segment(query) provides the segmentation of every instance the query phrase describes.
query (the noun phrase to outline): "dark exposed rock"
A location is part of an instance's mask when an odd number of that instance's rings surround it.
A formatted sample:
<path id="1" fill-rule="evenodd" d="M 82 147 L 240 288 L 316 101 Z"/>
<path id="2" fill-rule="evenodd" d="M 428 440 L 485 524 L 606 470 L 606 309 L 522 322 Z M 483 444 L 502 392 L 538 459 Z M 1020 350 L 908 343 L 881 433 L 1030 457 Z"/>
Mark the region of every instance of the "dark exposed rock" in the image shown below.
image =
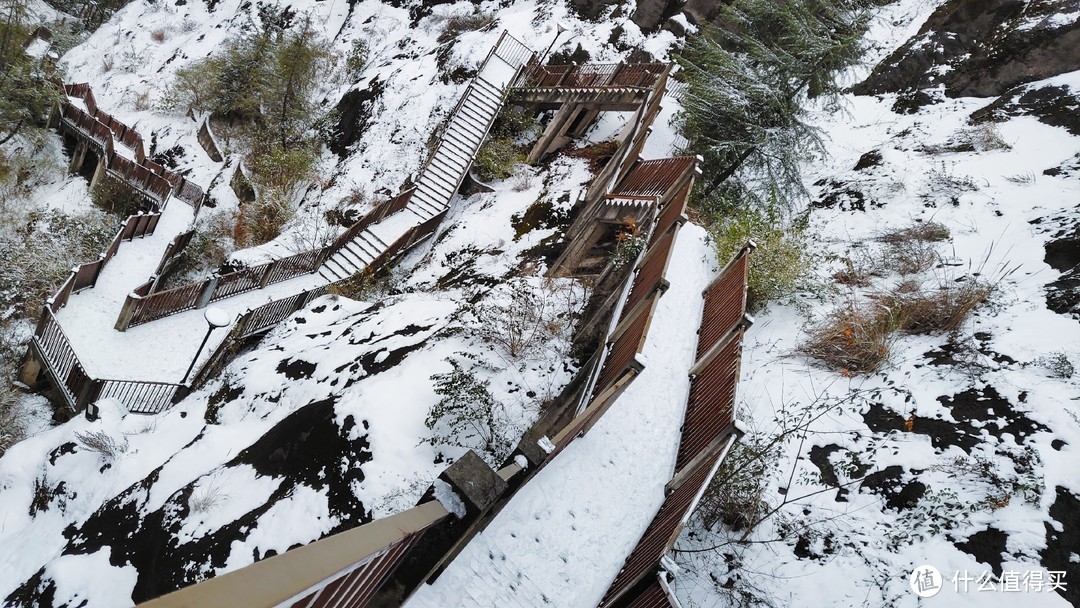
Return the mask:
<path id="1" fill-rule="evenodd" d="M 853 170 L 860 171 L 881 165 L 883 158 L 880 150 L 873 150 L 862 155 L 855 166 Z"/>
<path id="2" fill-rule="evenodd" d="M 351 489 L 365 479 L 361 466 L 371 459 L 366 432 L 357 432 L 357 422 L 351 415 L 338 425 L 333 398 L 308 404 L 288 416 L 227 464 L 225 469 L 250 465 L 260 476 L 281 479 L 281 483 L 265 502 L 202 537 L 181 542 L 178 536 L 185 520 L 199 515 L 192 512 L 191 499 L 196 483 L 190 483 L 170 496 L 161 507 L 149 513 L 143 510 L 149 490 L 157 481 L 161 468 L 107 503 L 82 524 L 64 531 L 69 542 L 63 554 L 92 554 L 107 546 L 113 566 L 134 565 L 139 574 L 132 598 L 139 602 L 196 582 L 215 569 L 224 567 L 235 541 L 246 539 L 255 530 L 257 521 L 278 502 L 287 499 L 301 484 L 326 494 L 329 514 L 340 522 L 325 534 L 333 534 L 370 521 L 370 514 Z M 4 606 L 50 606 L 54 585 L 42 569 L 5 600 Z"/>
<path id="3" fill-rule="evenodd" d="M 1002 573 L 1003 554 L 1006 550 L 1008 534 L 991 527 L 985 530 L 972 534 L 966 541 L 954 543 L 957 548 L 975 557 L 979 562 L 987 564 L 991 567 L 994 574 L 1000 577 Z"/>
<path id="4" fill-rule="evenodd" d="M 1056 499 L 1050 508 L 1049 513 L 1054 522 L 1045 522 L 1046 536 L 1046 547 L 1041 553 L 1042 565 L 1049 570 L 1064 572 L 1063 580 L 1067 583 L 1063 588 L 1055 591 L 1074 606 L 1080 606 L 1080 586 L 1071 582 L 1080 580 L 1080 563 L 1072 558 L 1080 546 L 1080 498 L 1064 487 L 1056 486 Z"/>
<path id="5" fill-rule="evenodd" d="M 1049 19 L 1053 14 L 1067 14 L 1064 0 L 1035 0 L 1029 3 L 1021 0 L 951 0 L 938 8 L 923 25 L 920 32 L 878 65 L 867 79 L 853 89 L 859 94 L 896 93 L 943 86 L 950 97 L 969 96 L 988 97 L 1001 95 L 1012 87 L 1080 69 L 1080 20 L 1059 24 Z M 1035 23 L 1032 27 L 1020 26 Z"/>
<path id="6" fill-rule="evenodd" d="M 1034 87 L 1026 86 L 1014 88 L 987 106 L 972 113 L 969 120 L 973 123 L 988 122 L 1002 122 L 1011 117 L 1023 115 L 1030 115 L 1049 125 L 1064 128 L 1074 135 L 1080 135 L 1080 97 L 1066 85 Z"/>
<path id="7" fill-rule="evenodd" d="M 384 88 L 382 81 L 374 79 L 364 87 L 351 90 L 342 97 L 336 108 L 338 119 L 328 144 L 329 149 L 343 159 L 348 155 L 350 147 L 359 140 L 370 118 L 376 101 L 380 98 Z"/>

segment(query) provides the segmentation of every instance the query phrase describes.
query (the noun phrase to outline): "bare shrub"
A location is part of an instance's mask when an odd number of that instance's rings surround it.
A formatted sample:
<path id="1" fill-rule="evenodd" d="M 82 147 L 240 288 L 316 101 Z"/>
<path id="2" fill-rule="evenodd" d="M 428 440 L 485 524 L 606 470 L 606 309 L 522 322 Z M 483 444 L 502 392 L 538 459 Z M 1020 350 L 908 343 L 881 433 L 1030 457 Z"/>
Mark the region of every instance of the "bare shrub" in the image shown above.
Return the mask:
<path id="1" fill-rule="evenodd" d="M 517 279 L 509 282 L 471 308 L 476 321 L 474 331 L 485 342 L 492 344 L 503 354 L 513 359 L 523 358 L 550 347 L 560 338 L 564 338 L 580 315 L 585 299 L 584 288 L 575 282 L 559 283 L 549 280 L 539 284 L 530 283 L 527 279 Z"/>
<path id="2" fill-rule="evenodd" d="M 456 15 L 449 18 L 437 39 L 438 43 L 446 43 L 456 39 L 462 33 L 479 30 L 489 25 L 493 22 L 494 18 L 489 14 L 477 11 L 467 15 Z"/>
<path id="3" fill-rule="evenodd" d="M 859 304 L 852 302 L 837 308 L 810 330 L 808 338 L 798 349 L 801 354 L 817 359 L 844 374 L 867 374 L 876 371 L 888 359 L 892 332 L 897 328 L 897 322 L 892 312 L 874 303 Z"/>
<path id="4" fill-rule="evenodd" d="M 450 372 L 431 376 L 436 394 L 440 396 L 440 401 L 431 407 L 425 422 L 426 426 L 436 433 L 427 441 L 433 445 L 448 445 L 480 450 L 488 463 L 499 463 L 512 449 L 512 428 L 504 405 L 494 398 L 489 389 L 489 382 L 477 376 L 474 363 L 467 368 L 453 358 L 445 359 L 453 367 Z M 464 360 L 475 360 L 475 356 L 468 353 L 457 353 Z"/>
<path id="5" fill-rule="evenodd" d="M 1075 368 L 1066 352 L 1060 351 L 1036 358 L 1033 363 L 1049 371 L 1053 377 L 1064 379 L 1072 378 L 1075 373 Z"/>
<path id="6" fill-rule="evenodd" d="M 128 442 L 126 438 L 119 440 L 116 439 L 103 430 L 98 431 L 88 431 L 84 433 L 76 431 L 75 435 L 76 439 L 81 446 L 102 456 L 108 461 L 113 461 L 126 452 L 128 448 Z"/>
<path id="7" fill-rule="evenodd" d="M 948 240 L 951 232 L 943 225 L 937 222 L 930 221 L 928 222 L 915 222 L 907 227 L 882 233 L 877 240 L 885 243 L 896 244 L 912 240 L 928 242 L 938 242 Z"/>
<path id="8" fill-rule="evenodd" d="M 144 92 L 137 95 L 134 102 L 134 108 L 139 111 L 145 111 L 151 109 L 152 105 L 150 101 L 150 96 L 148 92 Z"/>
<path id="9" fill-rule="evenodd" d="M 903 276 L 917 274 L 932 268 L 941 261 L 941 257 L 936 247 L 932 241 L 917 239 L 907 239 L 891 243 L 885 255 L 884 262 L 885 267 L 898 273 Z"/>
<path id="10" fill-rule="evenodd" d="M 931 291 L 919 288 L 907 291 L 895 290 L 881 299 L 882 306 L 889 310 L 898 330 L 914 334 L 924 334 L 957 331 L 969 317 L 973 309 L 988 298 L 992 290 L 990 286 L 976 280 L 967 280 L 960 283 L 954 282 L 944 282 Z"/>

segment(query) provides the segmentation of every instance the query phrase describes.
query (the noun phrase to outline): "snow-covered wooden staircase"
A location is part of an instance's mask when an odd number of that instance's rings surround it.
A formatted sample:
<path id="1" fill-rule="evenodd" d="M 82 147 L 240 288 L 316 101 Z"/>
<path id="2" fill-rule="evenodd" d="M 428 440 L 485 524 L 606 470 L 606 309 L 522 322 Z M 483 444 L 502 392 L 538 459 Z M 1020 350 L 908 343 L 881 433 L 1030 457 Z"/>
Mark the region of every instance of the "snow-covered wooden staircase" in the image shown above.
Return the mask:
<path id="1" fill-rule="evenodd" d="M 506 93 L 522 68 L 534 58 L 533 51 L 509 34 L 505 31 L 484 61 L 452 113 L 436 148 L 420 172 L 415 189 L 404 208 L 422 221 L 427 221 L 447 211 L 451 201 L 469 170 L 496 117 L 502 108 Z M 350 242 L 327 258 L 320 269 L 320 275 L 332 282 L 349 277 L 362 269 L 389 246 L 368 228 L 357 233 Z"/>
<path id="2" fill-rule="evenodd" d="M 347 278 L 370 264 L 382 252 L 389 246 L 370 230 L 364 230 L 358 234 L 343 247 L 325 260 L 319 271 L 321 276 L 333 282 Z"/>

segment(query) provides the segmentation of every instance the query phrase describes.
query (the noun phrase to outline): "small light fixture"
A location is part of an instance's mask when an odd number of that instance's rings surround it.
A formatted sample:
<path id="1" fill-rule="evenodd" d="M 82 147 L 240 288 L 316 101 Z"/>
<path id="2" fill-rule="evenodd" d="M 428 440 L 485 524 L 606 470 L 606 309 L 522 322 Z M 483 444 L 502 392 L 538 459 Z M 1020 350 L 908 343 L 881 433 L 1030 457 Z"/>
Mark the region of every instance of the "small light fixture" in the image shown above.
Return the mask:
<path id="1" fill-rule="evenodd" d="M 230 325 L 232 321 L 228 313 L 220 308 L 211 306 L 204 309 L 204 317 L 208 324 L 208 330 L 194 356 L 192 361 L 181 382 L 182 385 L 186 385 L 189 377 L 198 359 L 210 336 L 215 329 Z"/>

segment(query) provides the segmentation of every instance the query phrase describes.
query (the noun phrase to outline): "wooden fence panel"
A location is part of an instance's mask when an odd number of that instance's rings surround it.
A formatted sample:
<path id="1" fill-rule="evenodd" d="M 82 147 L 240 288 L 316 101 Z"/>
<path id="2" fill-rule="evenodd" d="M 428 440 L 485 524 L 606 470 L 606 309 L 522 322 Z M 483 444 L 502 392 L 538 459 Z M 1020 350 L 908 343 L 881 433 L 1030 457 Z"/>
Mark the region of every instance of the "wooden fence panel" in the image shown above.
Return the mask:
<path id="1" fill-rule="evenodd" d="M 241 337 L 245 337 L 267 329 L 279 323 L 303 307 L 309 293 L 303 292 L 299 294 L 270 302 L 248 312 L 244 317 L 244 329 Z"/>
<path id="2" fill-rule="evenodd" d="M 76 408 L 79 393 L 85 388 L 85 383 L 89 380 L 70 343 L 50 310 L 47 306 L 43 311 L 44 317 L 33 340 L 54 383 L 60 391 L 71 408 Z"/>
<path id="3" fill-rule="evenodd" d="M 106 260 L 103 254 L 97 261 L 83 264 L 78 267 L 75 273 L 71 291 L 75 293 L 94 286 Z"/>
<path id="4" fill-rule="evenodd" d="M 194 309 L 204 288 L 205 283 L 196 283 L 182 286 L 169 290 L 146 295 L 136 302 L 128 328 L 134 326 L 188 310 Z"/>
<path id="5" fill-rule="evenodd" d="M 289 257 L 276 260 L 272 265 L 269 271 L 269 278 L 266 284 L 272 284 L 310 273 L 317 269 L 322 249 L 302 252 Z"/>
<path id="6" fill-rule="evenodd" d="M 50 301 L 50 308 L 52 312 L 56 312 L 66 305 L 74 286 L 75 276 L 76 272 L 72 271 L 68 277 Z"/>
<path id="7" fill-rule="evenodd" d="M 210 298 L 210 302 L 214 302 L 230 296 L 254 290 L 260 287 L 263 274 L 268 270 L 270 264 L 262 264 L 219 276 L 217 284 Z"/>

